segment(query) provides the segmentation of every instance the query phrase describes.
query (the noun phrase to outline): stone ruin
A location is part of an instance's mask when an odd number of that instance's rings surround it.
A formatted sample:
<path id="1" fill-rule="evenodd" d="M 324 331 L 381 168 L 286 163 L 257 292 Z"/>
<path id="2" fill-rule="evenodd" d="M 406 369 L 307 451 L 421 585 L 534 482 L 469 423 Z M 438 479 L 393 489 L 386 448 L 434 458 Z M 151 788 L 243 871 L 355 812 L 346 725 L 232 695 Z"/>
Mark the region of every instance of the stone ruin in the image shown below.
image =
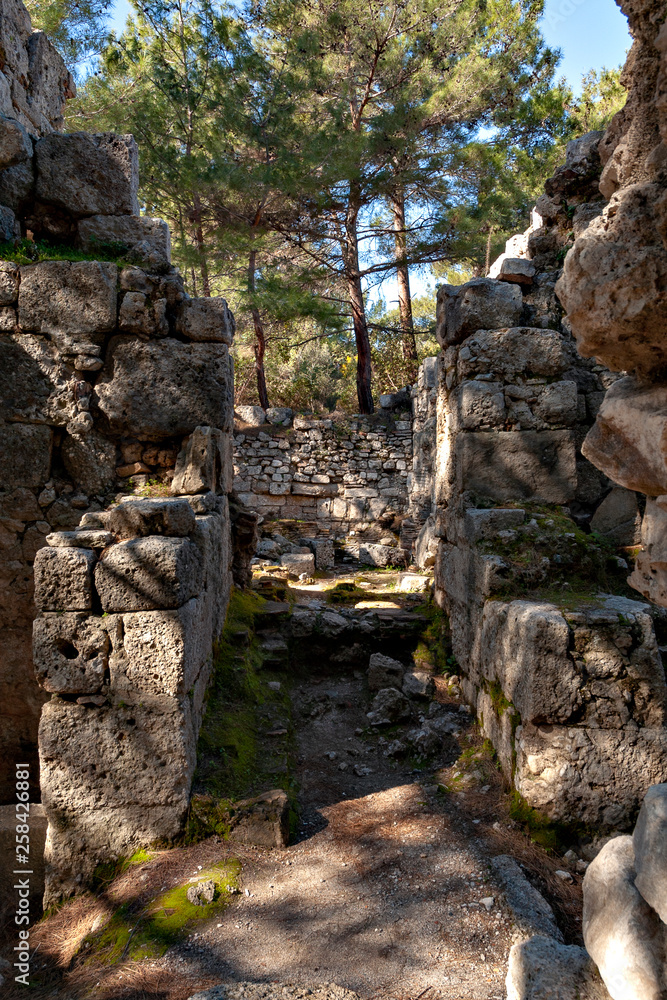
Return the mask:
<path id="1" fill-rule="evenodd" d="M 33 33 L 22 4 L 3 2 L 0 23 L 2 41 L 0 215 L 5 239 L 29 235 L 73 246 L 93 257 L 98 248 L 121 250 L 124 265 L 107 260 L 49 260 L 26 265 L 0 263 L 0 465 L 3 559 L 2 796 L 12 801 L 14 762 L 28 760 L 36 784 L 38 721 L 42 802 L 48 819 L 46 901 L 68 894 L 86 882 L 96 864 L 180 831 L 186 814 L 213 645 L 224 622 L 234 566 L 242 581 L 248 562 L 231 547 L 231 519 L 236 517 L 252 544 L 255 520 L 227 501 L 232 488 L 233 369 L 229 351 L 235 324 L 224 300 L 190 298 L 170 260 L 169 233 L 164 223 L 138 215 L 138 150 L 132 136 L 62 134 L 62 103 L 73 91 L 63 63 L 41 33 Z"/>

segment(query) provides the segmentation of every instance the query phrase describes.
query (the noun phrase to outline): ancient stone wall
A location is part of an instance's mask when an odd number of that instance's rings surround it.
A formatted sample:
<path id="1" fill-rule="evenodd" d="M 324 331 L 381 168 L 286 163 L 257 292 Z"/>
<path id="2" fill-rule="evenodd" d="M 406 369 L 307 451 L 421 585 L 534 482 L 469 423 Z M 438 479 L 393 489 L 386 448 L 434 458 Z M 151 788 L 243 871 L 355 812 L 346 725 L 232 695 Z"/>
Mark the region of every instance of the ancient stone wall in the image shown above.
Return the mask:
<path id="1" fill-rule="evenodd" d="M 381 411 L 374 417 L 316 419 L 292 414 L 291 410 L 283 409 L 268 412 L 269 419 L 281 418 L 278 425 L 266 422 L 260 407 L 238 407 L 236 415 L 263 422 L 252 428 L 243 420 L 238 421 L 234 441 L 234 490 L 242 503 L 260 513 L 266 520 L 301 521 L 302 533 L 316 538 L 349 539 L 358 533 L 371 544 L 378 541 L 391 525 L 408 514 L 412 492 L 412 417 L 410 395 L 406 394 L 403 409 Z"/>
<path id="2" fill-rule="evenodd" d="M 558 821 L 587 823 L 600 828 L 628 827 L 648 786 L 667 777 L 665 713 L 667 689 L 650 606 L 623 597 L 627 563 L 597 539 L 601 536 L 617 546 L 637 544 L 642 496 L 616 486 L 582 456 L 581 447 L 607 390 L 615 392 L 619 377 L 599 363 L 580 359 L 554 292 L 561 260 L 572 242 L 572 224 L 584 230 L 604 207 L 598 191 L 600 133 L 592 133 L 569 145 L 566 163 L 549 182 L 527 233 L 512 239 L 494 270 L 499 279 L 477 279 L 459 288 L 445 287 L 439 291 L 438 337 L 445 350 L 440 358 L 434 533 L 439 538 L 436 571 L 436 597 L 450 615 L 453 651 L 460 668 L 462 689 L 496 748 L 504 772 L 527 803 Z"/>
<path id="3" fill-rule="evenodd" d="M 22 265 L 0 260 L 0 502 L 2 557 L 0 797 L 13 798 L 13 763 L 27 760 L 32 766 L 32 800 L 39 799 L 38 725 L 44 701 L 41 734 L 42 795 L 48 821 L 48 893 L 51 899 L 76 887 L 98 859 L 113 857 L 137 843 L 173 835 L 184 817 L 212 645 L 222 626 L 231 578 L 229 495 L 232 487 L 233 371 L 229 350 L 235 325 L 223 299 L 190 299 L 170 261 L 169 231 L 164 223 L 138 215 L 138 150 L 131 136 L 58 133 L 68 78 L 61 61 L 39 33 L 32 33 L 23 6 L 4 2 L 0 16 L 2 71 L 14 102 L 1 108 L 0 239 L 48 237 L 56 258 Z M 240 524 L 243 512 L 234 504 L 234 520 Z"/>

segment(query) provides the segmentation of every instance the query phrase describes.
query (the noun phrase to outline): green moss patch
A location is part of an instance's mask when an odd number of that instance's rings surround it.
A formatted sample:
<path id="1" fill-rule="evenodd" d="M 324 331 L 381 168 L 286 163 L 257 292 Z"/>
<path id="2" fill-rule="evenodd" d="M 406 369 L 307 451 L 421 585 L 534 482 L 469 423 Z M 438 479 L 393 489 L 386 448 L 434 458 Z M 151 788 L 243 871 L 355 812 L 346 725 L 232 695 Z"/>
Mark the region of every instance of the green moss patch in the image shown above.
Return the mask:
<path id="1" fill-rule="evenodd" d="M 128 263 L 124 260 L 130 249 L 126 244 L 118 242 L 97 242 L 93 250 L 87 252 L 69 245 L 53 243 L 43 240 L 34 241 L 25 239 L 0 243 L 0 260 L 26 265 L 43 261 L 69 261 L 73 262 L 88 261 L 104 261 L 115 262 L 121 265 Z"/>

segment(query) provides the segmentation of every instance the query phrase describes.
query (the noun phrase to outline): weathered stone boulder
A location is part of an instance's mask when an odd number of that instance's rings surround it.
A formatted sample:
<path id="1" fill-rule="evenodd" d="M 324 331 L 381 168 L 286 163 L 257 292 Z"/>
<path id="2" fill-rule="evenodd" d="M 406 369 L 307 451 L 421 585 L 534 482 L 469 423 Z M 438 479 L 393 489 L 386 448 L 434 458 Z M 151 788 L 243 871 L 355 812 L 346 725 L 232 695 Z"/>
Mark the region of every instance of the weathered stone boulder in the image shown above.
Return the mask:
<path id="1" fill-rule="evenodd" d="M 651 787 L 644 798 L 633 835 L 634 867 L 636 872 L 635 885 L 641 895 L 662 920 L 663 924 L 667 924 L 667 784 L 658 784 Z"/>
<path id="2" fill-rule="evenodd" d="M 298 553 L 288 553 L 281 556 L 280 560 L 281 566 L 287 569 L 290 575 L 295 576 L 300 576 L 305 573 L 309 578 L 313 576 L 315 572 L 315 558 L 313 554 Z"/>
<path id="3" fill-rule="evenodd" d="M 206 425 L 231 430 L 233 377 L 226 345 L 185 343 L 169 338 L 148 342 L 128 337 L 113 337 L 109 345 L 105 365 L 96 384 L 93 398 L 114 433 L 128 434 L 149 440 L 191 434 L 197 425 Z M 167 393 L 170 401 L 168 408 L 164 404 Z"/>
<path id="4" fill-rule="evenodd" d="M 36 194 L 41 200 L 60 207 L 75 216 L 106 216 L 139 215 L 139 207 L 137 198 L 139 174 L 137 144 L 132 136 L 112 133 L 91 134 L 81 132 L 70 134 L 52 134 L 35 143 L 36 181 Z"/>
<path id="5" fill-rule="evenodd" d="M 289 841 L 289 798 L 281 788 L 264 793 L 254 798 L 240 801 L 234 804 L 229 840 L 266 847 L 286 847 Z"/>
<path id="6" fill-rule="evenodd" d="M 593 963 L 585 950 L 577 946 L 567 946 L 551 937 L 539 935 L 514 944 L 510 951 L 506 981 L 507 1000 L 609 1000 L 609 995 L 602 982 Z"/>
<path id="7" fill-rule="evenodd" d="M 490 433 L 476 431 L 457 435 L 454 456 L 457 488 L 470 491 L 475 495 L 499 502 L 510 500 L 528 500 L 551 503 L 566 503 L 573 499 L 577 485 L 575 437 L 571 430 L 547 430 L 543 431 L 498 431 Z"/>
<path id="8" fill-rule="evenodd" d="M 641 528 L 641 537 L 642 549 L 637 555 L 633 571 L 628 581 L 637 591 L 660 606 L 667 607 L 667 496 L 660 496 L 654 500 L 648 497 Z"/>
<path id="9" fill-rule="evenodd" d="M 468 338 L 456 355 L 456 371 L 458 380 L 472 379 L 479 375 L 490 375 L 510 381 L 519 373 L 525 376 L 553 377 L 562 375 L 572 364 L 573 355 L 571 346 L 560 332 L 526 327 L 513 327 L 506 329 L 485 329 Z M 500 285 L 509 289 L 513 286 Z"/>
<path id="10" fill-rule="evenodd" d="M 594 513 L 590 523 L 591 530 L 600 535 L 616 546 L 634 546 L 640 542 L 641 521 L 636 494 L 632 491 L 621 488 L 613 488 Z"/>
<path id="11" fill-rule="evenodd" d="M 586 948 L 596 965 L 613 1000 L 661 1000 L 667 987 L 665 979 L 665 947 L 667 930 L 657 915 L 639 893 L 634 883 L 636 877 L 632 837 L 624 836 L 609 841 L 589 866 L 584 879 L 584 901 L 583 934 Z"/>
<path id="12" fill-rule="evenodd" d="M 371 710 L 366 714 L 370 724 L 375 726 L 384 725 L 390 725 L 396 722 L 406 720 L 410 715 L 410 705 L 404 695 L 394 687 L 380 689 L 371 704 Z"/>
<path id="13" fill-rule="evenodd" d="M 402 686 L 402 691 L 407 697 L 418 698 L 431 698 L 435 690 L 433 676 L 428 671 L 415 669 L 411 669 L 406 671 L 403 677 Z"/>
<path id="14" fill-rule="evenodd" d="M 358 558 L 361 563 L 373 566 L 383 567 L 392 566 L 401 566 L 407 564 L 407 553 L 401 548 L 368 542 L 364 542 L 359 544 L 359 551 Z"/>
<path id="15" fill-rule="evenodd" d="M 88 495 L 103 494 L 112 487 L 116 479 L 116 445 L 93 429 L 84 434 L 66 434 L 61 446 L 61 456 L 66 470 L 72 478 Z"/>
<path id="16" fill-rule="evenodd" d="M 536 272 L 535 266 L 530 260 L 523 258 L 515 258 L 505 257 L 501 264 L 498 276 L 499 280 L 522 285 L 532 285 Z"/>
<path id="17" fill-rule="evenodd" d="M 199 592 L 202 581 L 202 568 L 197 548 L 189 539 L 160 536 L 148 536 L 118 543 L 105 551 L 95 570 L 95 584 L 104 612 L 136 611 L 158 608 L 179 608 Z M 50 550 L 68 552 L 73 550 Z"/>
<path id="18" fill-rule="evenodd" d="M 460 343 L 479 330 L 491 330 L 515 326 L 520 320 L 522 305 L 522 297 L 520 287 L 486 278 L 478 278 L 459 286 L 442 285 L 438 290 L 437 305 L 436 334 L 439 344 L 443 347 Z"/>
<path id="19" fill-rule="evenodd" d="M 235 406 L 235 413 L 242 421 L 250 426 L 260 426 L 266 422 L 266 412 L 259 406 L 243 406 Z"/>
<path id="20" fill-rule="evenodd" d="M 176 495 L 187 494 L 192 495 L 211 491 L 227 493 L 231 492 L 231 480 L 233 468 L 233 459 L 231 451 L 231 434 L 211 427 L 197 427 L 187 440 L 184 447 L 177 458 L 174 478 L 171 487 L 171 492 Z"/>
<path id="21" fill-rule="evenodd" d="M 654 496 L 667 493 L 667 385 L 651 384 L 627 377 L 616 381 L 608 390 L 597 415 L 596 422 L 588 434 L 582 448 L 583 455 L 598 468 L 603 470 L 614 482 L 628 489 Z"/>
<path id="22" fill-rule="evenodd" d="M 32 142 L 26 129 L 17 120 L 0 115 L 0 169 L 4 170 L 31 157 L 33 150 Z"/>
<path id="23" fill-rule="evenodd" d="M 376 691 L 386 688 L 401 688 L 406 668 L 403 664 L 392 658 L 379 653 L 373 653 L 370 658 L 367 675 L 369 690 Z"/>
<path id="24" fill-rule="evenodd" d="M 293 410 L 288 407 L 269 407 L 266 411 L 266 419 L 268 423 L 277 426 L 283 426 L 287 427 L 291 425 L 293 416 Z"/>
<path id="25" fill-rule="evenodd" d="M 53 432 L 49 426 L 11 423 L 0 426 L 0 481 L 6 489 L 41 486 L 49 478 L 51 463 Z"/>

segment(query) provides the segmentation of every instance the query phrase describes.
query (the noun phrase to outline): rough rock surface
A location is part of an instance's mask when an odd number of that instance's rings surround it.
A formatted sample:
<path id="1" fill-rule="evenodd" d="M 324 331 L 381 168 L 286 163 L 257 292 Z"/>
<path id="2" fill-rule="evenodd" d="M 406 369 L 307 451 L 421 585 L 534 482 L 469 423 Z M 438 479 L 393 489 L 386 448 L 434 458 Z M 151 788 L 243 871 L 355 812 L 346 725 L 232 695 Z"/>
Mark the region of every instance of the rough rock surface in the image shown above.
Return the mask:
<path id="1" fill-rule="evenodd" d="M 651 787 L 644 798 L 633 835 L 634 867 L 636 872 L 635 885 L 642 896 L 659 915 L 663 923 L 667 925 L 667 784 L 659 784 Z"/>
<path id="2" fill-rule="evenodd" d="M 510 951 L 506 984 L 508 1000 L 608 1000 L 609 996 L 590 958 L 584 949 L 576 946 L 567 946 L 552 938 L 541 936 L 535 936 L 527 940 L 516 943 Z"/>
<path id="3" fill-rule="evenodd" d="M 358 995 L 333 983 L 316 985 L 307 987 L 277 983 L 249 983 L 229 983 L 220 985 L 193 995 L 189 1000 L 305 1000 L 310 997 L 314 1000 L 358 1000 Z"/>
<path id="4" fill-rule="evenodd" d="M 35 145 L 36 175 L 36 193 L 39 198 L 79 216 L 105 215 L 110 216 L 138 216 L 139 210 L 137 194 L 139 177 L 138 149 L 133 136 L 109 133 L 93 134 L 80 132 L 66 135 L 53 134 L 42 139 Z"/>

